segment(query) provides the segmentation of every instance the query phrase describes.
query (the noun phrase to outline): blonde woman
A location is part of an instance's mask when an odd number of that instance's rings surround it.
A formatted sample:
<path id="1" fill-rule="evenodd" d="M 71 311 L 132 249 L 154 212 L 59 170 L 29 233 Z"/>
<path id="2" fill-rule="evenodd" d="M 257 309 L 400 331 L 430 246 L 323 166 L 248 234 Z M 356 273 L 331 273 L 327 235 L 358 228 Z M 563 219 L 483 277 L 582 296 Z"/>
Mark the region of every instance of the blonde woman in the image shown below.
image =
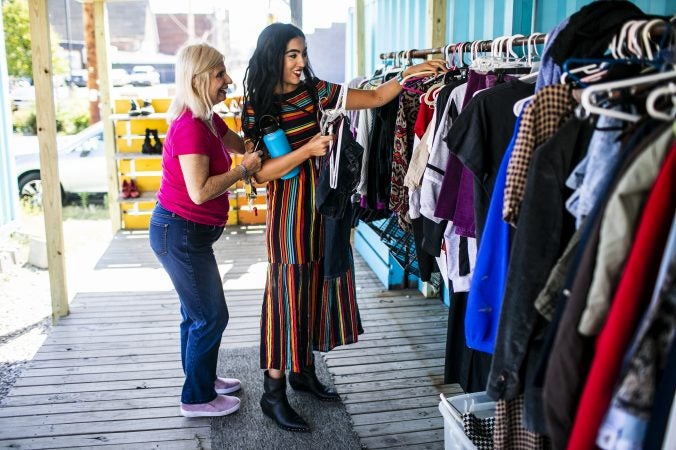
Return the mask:
<path id="1" fill-rule="evenodd" d="M 233 378 L 218 378 L 216 372 L 219 345 L 229 317 L 219 272 L 212 247 L 222 234 L 228 215 L 229 204 L 227 189 L 238 181 L 257 172 L 262 164 L 258 153 L 245 153 L 242 164 L 233 168 L 229 151 L 244 154 L 243 142 L 212 109 L 226 98 L 227 87 L 232 81 L 226 72 L 223 55 L 208 44 L 194 44 L 183 47 L 177 55 L 176 72 L 176 96 L 170 107 L 170 126 L 165 140 L 162 161 L 162 177 L 156 206 L 151 217 L 149 235 L 151 248 L 170 277 L 179 297 L 182 320 L 180 325 L 182 366 L 185 374 L 180 410 L 185 417 L 210 417 L 231 414 L 239 409 L 239 398 L 226 395 L 240 389 L 240 381 Z"/>

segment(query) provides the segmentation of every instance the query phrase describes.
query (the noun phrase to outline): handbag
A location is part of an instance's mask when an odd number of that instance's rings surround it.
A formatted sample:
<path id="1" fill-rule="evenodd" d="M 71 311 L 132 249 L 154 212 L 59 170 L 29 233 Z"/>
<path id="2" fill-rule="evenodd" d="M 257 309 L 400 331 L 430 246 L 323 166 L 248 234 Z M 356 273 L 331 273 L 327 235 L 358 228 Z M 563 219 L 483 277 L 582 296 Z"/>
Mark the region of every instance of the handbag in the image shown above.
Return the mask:
<path id="1" fill-rule="evenodd" d="M 334 139 L 321 163 L 321 169 L 316 189 L 316 211 L 325 216 L 336 219 L 343 218 L 348 203 L 355 192 L 361 176 L 362 157 L 364 149 L 354 138 L 350 130 L 350 122 L 345 112 L 345 108 L 347 93 L 347 88 L 344 84 L 340 92 L 338 102 L 340 108 L 323 111 L 320 126 L 323 135 L 333 135 Z"/>

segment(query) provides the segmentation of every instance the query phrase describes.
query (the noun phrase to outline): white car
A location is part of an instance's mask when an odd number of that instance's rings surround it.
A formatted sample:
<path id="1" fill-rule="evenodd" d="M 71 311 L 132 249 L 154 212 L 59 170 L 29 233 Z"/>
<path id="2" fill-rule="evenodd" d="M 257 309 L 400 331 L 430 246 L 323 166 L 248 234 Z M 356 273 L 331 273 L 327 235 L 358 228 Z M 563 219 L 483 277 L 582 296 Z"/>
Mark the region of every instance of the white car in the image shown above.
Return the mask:
<path id="1" fill-rule="evenodd" d="M 98 122 L 75 135 L 68 137 L 66 143 L 62 138 L 58 146 L 59 175 L 61 187 L 62 200 L 65 201 L 67 193 L 107 193 L 108 188 L 102 123 Z M 16 154 L 15 161 L 16 170 L 21 201 L 33 205 L 41 206 L 42 202 L 42 187 L 40 175 L 40 166 L 39 149 L 35 150 L 29 153 Z"/>
<path id="2" fill-rule="evenodd" d="M 126 86 L 124 85 L 130 84 L 131 80 L 129 73 L 125 69 L 118 68 L 112 69 L 110 74 L 111 76 L 111 83 L 113 87 Z"/>
<path id="3" fill-rule="evenodd" d="M 130 80 L 132 85 L 137 86 L 150 86 L 155 85 L 160 83 L 160 75 L 153 66 L 145 65 L 139 66 L 134 66 L 130 75 Z"/>

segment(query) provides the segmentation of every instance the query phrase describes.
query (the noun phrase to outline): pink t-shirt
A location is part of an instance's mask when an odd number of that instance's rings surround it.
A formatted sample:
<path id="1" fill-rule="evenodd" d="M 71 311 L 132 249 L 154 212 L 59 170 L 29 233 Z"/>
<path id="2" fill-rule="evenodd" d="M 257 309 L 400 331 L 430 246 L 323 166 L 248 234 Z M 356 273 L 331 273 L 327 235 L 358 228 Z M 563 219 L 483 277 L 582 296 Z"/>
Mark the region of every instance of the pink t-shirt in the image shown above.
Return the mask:
<path id="1" fill-rule="evenodd" d="M 191 111 L 187 110 L 171 123 L 165 140 L 162 161 L 162 175 L 160 187 L 157 198 L 164 208 L 186 219 L 200 224 L 222 226 L 226 223 L 229 209 L 228 192 L 220 196 L 198 205 L 190 199 L 178 156 L 189 154 L 201 154 L 209 157 L 209 176 L 216 175 L 229 171 L 232 161 L 221 139 L 217 138 L 202 120 L 194 118 Z M 213 119 L 218 136 L 222 138 L 228 131 L 228 127 L 218 115 L 214 112 Z"/>

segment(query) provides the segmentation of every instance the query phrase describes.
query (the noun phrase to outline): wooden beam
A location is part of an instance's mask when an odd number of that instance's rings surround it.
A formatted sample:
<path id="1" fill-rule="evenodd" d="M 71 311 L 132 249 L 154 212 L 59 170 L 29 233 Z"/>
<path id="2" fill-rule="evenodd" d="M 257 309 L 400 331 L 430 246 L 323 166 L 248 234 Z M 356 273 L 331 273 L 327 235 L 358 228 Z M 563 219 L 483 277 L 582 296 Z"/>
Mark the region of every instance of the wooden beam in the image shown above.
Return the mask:
<path id="1" fill-rule="evenodd" d="M 355 17 L 355 34 L 354 45 L 356 48 L 356 76 L 365 76 L 366 69 L 365 58 L 365 48 L 366 44 L 365 39 L 365 0 L 356 0 Z"/>
<path id="2" fill-rule="evenodd" d="M 87 84 L 87 88 L 89 92 L 89 102 L 90 124 L 96 123 L 100 121 L 100 115 L 98 101 L 97 97 L 98 91 L 97 85 L 98 75 L 96 56 L 96 48 L 95 43 L 96 27 L 94 15 L 94 6 L 90 1 L 83 5 L 83 29 L 86 53 Z"/>
<path id="3" fill-rule="evenodd" d="M 97 71 L 99 76 L 98 83 L 99 100 L 98 104 L 104 131 L 104 145 L 106 158 L 109 211 L 113 233 L 117 232 L 121 226 L 120 206 L 118 202 L 119 188 L 117 172 L 115 137 L 112 121 L 110 117 L 112 113 L 111 85 L 110 74 L 111 66 L 108 54 L 109 44 L 109 32 L 105 0 L 96 0 L 94 4 L 94 15 Z"/>
<path id="4" fill-rule="evenodd" d="M 36 110 L 37 132 L 40 150 L 41 183 L 43 188 L 42 199 L 44 214 L 47 252 L 52 308 L 52 320 L 54 324 L 60 317 L 68 314 L 68 299 L 66 282 L 64 239 L 63 235 L 61 191 L 57 158 L 55 104 L 54 105 L 49 20 L 47 0 L 29 0 L 33 76 L 36 93 Z"/>
<path id="5" fill-rule="evenodd" d="M 428 0 L 428 45 L 431 47 L 437 47 L 444 46 L 446 42 L 446 0 Z"/>

